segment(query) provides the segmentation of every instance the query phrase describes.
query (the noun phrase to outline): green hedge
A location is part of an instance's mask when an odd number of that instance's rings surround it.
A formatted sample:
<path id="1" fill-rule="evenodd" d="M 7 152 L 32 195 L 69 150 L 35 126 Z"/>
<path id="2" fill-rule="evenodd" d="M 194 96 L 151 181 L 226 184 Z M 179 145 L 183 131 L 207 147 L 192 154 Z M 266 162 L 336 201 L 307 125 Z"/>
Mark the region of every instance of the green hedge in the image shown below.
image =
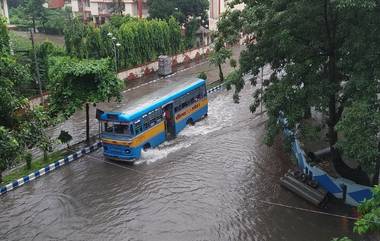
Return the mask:
<path id="1" fill-rule="evenodd" d="M 173 17 L 167 21 L 161 20 L 149 20 L 126 17 L 122 19 L 112 20 L 100 27 L 96 27 L 90 24 L 88 25 L 83 24 L 79 19 L 73 19 L 64 31 L 66 49 L 69 55 L 75 56 L 81 58 L 100 58 L 109 57 L 114 58 L 114 50 L 111 38 L 107 35 L 110 31 L 121 45 L 118 49 L 118 68 L 127 68 L 151 61 L 156 60 L 159 55 L 164 54 L 174 54 L 182 51 L 182 39 L 179 25 Z"/>

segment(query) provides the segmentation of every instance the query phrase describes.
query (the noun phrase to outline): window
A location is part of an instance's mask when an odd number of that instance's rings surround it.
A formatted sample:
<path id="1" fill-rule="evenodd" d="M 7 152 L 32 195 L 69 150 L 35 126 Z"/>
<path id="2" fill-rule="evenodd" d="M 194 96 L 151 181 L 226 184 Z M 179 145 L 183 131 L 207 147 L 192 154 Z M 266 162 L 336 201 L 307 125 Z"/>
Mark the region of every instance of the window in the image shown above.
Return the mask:
<path id="1" fill-rule="evenodd" d="M 102 126 L 102 131 L 106 133 L 115 134 L 129 135 L 133 135 L 133 126 L 128 124 L 128 123 L 110 122 L 104 122 L 104 123 Z"/>
<path id="2" fill-rule="evenodd" d="M 142 118 L 144 129 L 145 130 L 149 128 L 149 119 L 147 113 L 145 116 L 144 114 Z"/>
<path id="3" fill-rule="evenodd" d="M 142 124 L 140 120 L 139 120 L 134 123 L 134 124 L 136 135 L 140 134 L 142 131 Z"/>
<path id="4" fill-rule="evenodd" d="M 104 132 L 109 133 L 113 133 L 113 123 L 111 122 L 104 122 L 104 124 L 102 130 Z"/>
<path id="5" fill-rule="evenodd" d="M 114 133 L 117 134 L 131 135 L 132 134 L 130 130 L 129 125 L 125 125 L 121 124 L 119 125 L 114 125 Z"/>

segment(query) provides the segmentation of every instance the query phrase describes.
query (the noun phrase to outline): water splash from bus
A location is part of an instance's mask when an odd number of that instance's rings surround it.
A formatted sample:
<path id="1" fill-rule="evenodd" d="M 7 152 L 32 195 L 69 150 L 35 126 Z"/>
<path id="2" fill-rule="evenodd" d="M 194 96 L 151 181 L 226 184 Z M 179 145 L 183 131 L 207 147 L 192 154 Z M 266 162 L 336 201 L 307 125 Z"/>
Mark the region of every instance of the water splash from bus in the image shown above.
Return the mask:
<path id="1" fill-rule="evenodd" d="M 160 146 L 156 148 L 148 149 L 147 151 L 143 151 L 142 150 L 140 159 L 135 162 L 134 164 L 136 165 L 140 165 L 144 163 L 149 164 L 153 163 L 159 160 L 166 158 L 169 154 L 174 153 L 182 149 L 188 148 L 192 144 L 189 142 L 179 142 L 175 140 L 174 141 L 166 142 L 160 145 Z"/>

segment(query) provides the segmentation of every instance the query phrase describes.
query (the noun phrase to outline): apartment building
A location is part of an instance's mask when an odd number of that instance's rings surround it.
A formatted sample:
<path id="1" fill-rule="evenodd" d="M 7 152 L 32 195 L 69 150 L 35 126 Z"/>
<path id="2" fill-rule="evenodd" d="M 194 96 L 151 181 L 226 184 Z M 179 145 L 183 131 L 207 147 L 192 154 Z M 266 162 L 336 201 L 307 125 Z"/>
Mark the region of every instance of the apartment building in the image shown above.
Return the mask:
<path id="1" fill-rule="evenodd" d="M 72 0 L 70 5 L 74 14 L 82 16 L 85 21 L 93 21 L 94 23 L 101 24 L 105 22 L 112 14 L 116 12 L 120 12 L 125 15 L 129 14 L 127 15 L 142 17 L 147 17 L 148 13 L 147 0 Z"/>
<path id="2" fill-rule="evenodd" d="M 9 23 L 9 14 L 7 0 L 0 0 L 0 16 L 2 16 L 6 18 L 8 23 Z"/>
<path id="3" fill-rule="evenodd" d="M 61 8 L 64 6 L 70 6 L 74 14 L 78 16 L 82 16 L 84 21 L 93 21 L 94 23 L 101 24 L 105 22 L 112 14 L 116 12 L 120 12 L 125 15 L 135 16 L 144 18 L 148 16 L 148 11 L 147 0 L 49 0 L 48 5 L 49 8 Z M 209 0 L 210 4 L 209 11 L 209 30 L 217 30 L 217 22 L 221 15 L 224 13 L 228 6 L 228 2 L 232 0 Z M 244 5 L 240 4 L 234 7 L 240 9 L 244 8 Z M 0 1 L 7 1 L 5 0 L 0 0 Z"/>
<path id="4" fill-rule="evenodd" d="M 228 6 L 228 3 L 232 0 L 209 0 L 210 4 L 209 9 L 209 29 L 214 31 L 217 30 L 217 23 L 219 19 L 226 10 Z M 239 4 L 234 7 L 236 9 L 243 9 L 244 7 L 244 5 L 243 4 Z"/>

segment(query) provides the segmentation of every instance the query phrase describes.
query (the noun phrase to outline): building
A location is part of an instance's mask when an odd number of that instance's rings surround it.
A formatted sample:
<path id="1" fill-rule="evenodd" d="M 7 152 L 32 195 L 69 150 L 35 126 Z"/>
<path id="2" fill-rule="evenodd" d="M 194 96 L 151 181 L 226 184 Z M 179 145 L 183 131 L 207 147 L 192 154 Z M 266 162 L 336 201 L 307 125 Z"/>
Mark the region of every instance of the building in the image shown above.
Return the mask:
<path id="1" fill-rule="evenodd" d="M 75 15 L 81 15 L 85 21 L 93 21 L 94 23 L 101 24 L 105 22 L 113 13 L 120 11 L 124 15 L 136 16 L 141 17 L 148 17 L 148 11 L 147 0 L 71 0 L 71 6 L 72 10 Z"/>
<path id="2" fill-rule="evenodd" d="M 49 8 L 61 8 L 64 6 L 68 6 L 72 8 L 74 15 L 78 16 L 82 16 L 84 21 L 92 21 L 97 24 L 101 24 L 108 20 L 111 15 L 116 12 L 120 12 L 125 15 L 128 15 L 136 17 L 148 17 L 148 11 L 147 0 L 49 0 L 48 5 Z M 210 4 L 209 11 L 209 30 L 217 30 L 217 22 L 220 17 L 226 10 L 228 6 L 226 5 L 232 0 L 209 0 Z M 240 4 L 234 7 L 240 9 L 244 8 L 244 4 Z M 5 0 L 0 0 L 1 1 L 7 1 Z"/>
<path id="3" fill-rule="evenodd" d="M 48 8 L 53 9 L 63 8 L 65 5 L 65 0 L 49 0 L 47 6 Z"/>
<path id="4" fill-rule="evenodd" d="M 9 22 L 9 16 L 8 5 L 7 0 L 0 0 L 0 16 L 4 16 L 7 20 L 8 24 Z"/>
<path id="5" fill-rule="evenodd" d="M 228 6 L 227 4 L 232 0 L 209 0 L 210 4 L 209 11 L 209 29 L 214 31 L 217 30 L 217 23 L 219 19 L 226 10 Z M 243 4 L 239 4 L 234 7 L 236 9 L 243 9 L 244 7 L 244 5 Z"/>

